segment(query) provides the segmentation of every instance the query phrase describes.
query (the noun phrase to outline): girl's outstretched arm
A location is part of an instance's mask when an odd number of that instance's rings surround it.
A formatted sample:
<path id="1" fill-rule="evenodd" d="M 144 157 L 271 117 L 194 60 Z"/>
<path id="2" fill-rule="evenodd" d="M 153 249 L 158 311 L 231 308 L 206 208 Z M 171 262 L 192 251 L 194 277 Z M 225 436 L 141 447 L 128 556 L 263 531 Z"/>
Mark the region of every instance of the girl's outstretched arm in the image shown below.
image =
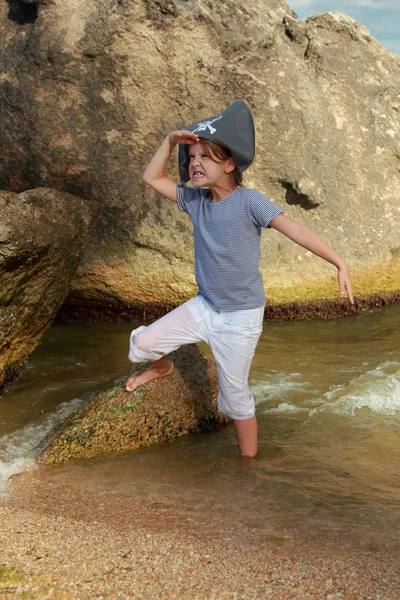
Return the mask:
<path id="1" fill-rule="evenodd" d="M 185 144 L 194 144 L 199 141 L 199 137 L 188 130 L 179 130 L 171 133 L 166 137 L 148 165 L 143 175 L 143 179 L 145 183 L 164 196 L 174 202 L 177 202 L 176 189 L 176 182 L 165 176 L 165 173 L 168 161 L 174 148 L 178 143 Z"/>
<path id="2" fill-rule="evenodd" d="M 284 215 L 280 214 L 272 220 L 269 226 L 275 229 L 299 245 L 303 247 L 337 267 L 338 271 L 339 293 L 343 295 L 346 291 L 351 304 L 354 304 L 351 280 L 349 270 L 344 260 L 317 234 L 310 229 L 296 222 Z"/>

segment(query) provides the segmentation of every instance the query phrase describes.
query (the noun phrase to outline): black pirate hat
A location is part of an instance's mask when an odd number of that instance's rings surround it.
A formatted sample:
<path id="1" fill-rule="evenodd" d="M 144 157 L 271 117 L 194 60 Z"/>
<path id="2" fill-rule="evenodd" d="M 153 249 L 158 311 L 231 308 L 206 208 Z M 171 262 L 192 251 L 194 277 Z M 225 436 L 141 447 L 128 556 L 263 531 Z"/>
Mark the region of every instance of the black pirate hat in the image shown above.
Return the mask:
<path id="1" fill-rule="evenodd" d="M 189 125 L 186 129 L 196 134 L 201 138 L 210 140 L 223 147 L 229 150 L 240 172 L 244 171 L 252 164 L 255 154 L 255 132 L 253 116 L 250 107 L 243 101 L 235 101 L 218 115 L 201 120 Z M 181 182 L 186 183 L 190 178 L 188 168 L 188 159 L 183 145 L 179 145 L 178 159 Z"/>

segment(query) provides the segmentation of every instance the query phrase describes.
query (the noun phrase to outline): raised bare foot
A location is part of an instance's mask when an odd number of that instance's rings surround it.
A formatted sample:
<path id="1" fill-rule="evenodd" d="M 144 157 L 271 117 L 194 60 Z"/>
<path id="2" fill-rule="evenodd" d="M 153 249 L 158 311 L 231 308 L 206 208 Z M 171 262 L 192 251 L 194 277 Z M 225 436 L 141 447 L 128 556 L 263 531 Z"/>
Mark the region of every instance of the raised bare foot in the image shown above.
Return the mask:
<path id="1" fill-rule="evenodd" d="M 125 390 L 132 393 L 136 388 L 145 383 L 154 379 L 167 376 L 171 374 L 174 368 L 173 363 L 165 356 L 164 356 L 150 366 L 136 372 L 128 378 Z"/>

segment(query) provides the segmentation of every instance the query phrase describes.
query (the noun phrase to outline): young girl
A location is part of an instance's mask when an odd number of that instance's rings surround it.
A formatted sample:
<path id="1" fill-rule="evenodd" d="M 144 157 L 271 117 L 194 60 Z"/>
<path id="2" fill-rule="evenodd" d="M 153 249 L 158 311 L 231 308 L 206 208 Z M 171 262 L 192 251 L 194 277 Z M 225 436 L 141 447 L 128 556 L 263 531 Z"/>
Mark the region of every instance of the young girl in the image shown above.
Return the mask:
<path id="1" fill-rule="evenodd" d="M 259 269 L 261 228 L 273 228 L 338 268 L 339 293 L 346 293 L 353 304 L 350 275 L 344 260 L 315 233 L 284 215 L 280 209 L 259 192 L 242 186 L 242 172 L 253 162 L 254 150 L 248 151 L 249 118 L 243 118 L 243 111 L 250 111 L 244 103 L 236 102 L 218 116 L 192 125 L 186 130 L 175 131 L 169 134 L 151 160 L 143 176 L 144 181 L 155 190 L 178 205 L 178 209 L 189 214 L 193 223 L 194 233 L 196 279 L 199 290 L 198 295 L 147 327 L 140 327 L 131 333 L 129 357 L 132 362 L 154 361 L 152 365 L 135 373 L 127 380 L 126 390 L 131 392 L 147 381 L 171 374 L 174 367 L 167 355 L 182 345 L 205 341 L 210 345 L 217 365 L 220 387 L 218 398 L 218 408 L 233 420 L 240 452 L 243 457 L 254 457 L 257 452 L 257 424 L 253 397 L 248 385 L 249 370 L 262 328 L 265 300 L 263 281 Z M 177 183 L 165 176 L 168 161 L 176 144 L 180 144 L 181 172 L 184 182 L 190 178 L 192 187 Z M 250 146 L 254 146 L 254 136 L 250 136 Z"/>

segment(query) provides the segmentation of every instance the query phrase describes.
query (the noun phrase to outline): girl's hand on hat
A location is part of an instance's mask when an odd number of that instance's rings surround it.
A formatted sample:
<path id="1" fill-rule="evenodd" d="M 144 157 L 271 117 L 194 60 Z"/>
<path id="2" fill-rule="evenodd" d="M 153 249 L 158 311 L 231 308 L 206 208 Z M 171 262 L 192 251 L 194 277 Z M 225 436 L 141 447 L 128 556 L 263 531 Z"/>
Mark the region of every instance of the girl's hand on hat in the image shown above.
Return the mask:
<path id="1" fill-rule="evenodd" d="M 192 145 L 198 143 L 200 139 L 198 135 L 193 133 L 188 130 L 176 130 L 178 131 L 171 132 L 168 136 L 169 141 L 174 144 L 187 144 Z"/>

